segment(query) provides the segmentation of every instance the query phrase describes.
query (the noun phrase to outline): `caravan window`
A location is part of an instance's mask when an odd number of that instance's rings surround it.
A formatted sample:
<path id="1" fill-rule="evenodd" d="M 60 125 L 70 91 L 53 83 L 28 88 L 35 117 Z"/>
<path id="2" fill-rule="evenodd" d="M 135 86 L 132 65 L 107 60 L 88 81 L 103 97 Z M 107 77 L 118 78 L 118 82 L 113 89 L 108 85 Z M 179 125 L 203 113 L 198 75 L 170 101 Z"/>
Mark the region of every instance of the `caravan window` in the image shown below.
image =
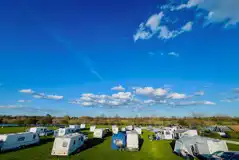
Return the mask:
<path id="1" fill-rule="evenodd" d="M 166 131 L 166 135 L 170 135 L 170 132 L 168 131 Z"/>
<path id="2" fill-rule="evenodd" d="M 68 146 L 68 142 L 64 141 L 62 147 L 67 147 Z"/>
<path id="3" fill-rule="evenodd" d="M 76 141 L 74 139 L 73 145 L 75 145 Z"/>
<path id="4" fill-rule="evenodd" d="M 25 139 L 25 137 L 19 137 L 17 141 L 24 141 Z"/>

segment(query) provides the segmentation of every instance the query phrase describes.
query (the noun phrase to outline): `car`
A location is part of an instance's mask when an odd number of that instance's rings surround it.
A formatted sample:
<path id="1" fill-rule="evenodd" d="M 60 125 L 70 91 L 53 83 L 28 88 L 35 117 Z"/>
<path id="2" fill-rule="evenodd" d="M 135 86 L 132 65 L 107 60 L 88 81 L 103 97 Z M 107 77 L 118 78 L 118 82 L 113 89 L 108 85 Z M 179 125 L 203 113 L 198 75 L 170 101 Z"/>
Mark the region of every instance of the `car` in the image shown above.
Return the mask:
<path id="1" fill-rule="evenodd" d="M 217 152 L 216 152 L 212 154 L 208 157 L 207 156 L 207 160 L 239 160 L 239 152 L 225 152 L 219 151 Z"/>

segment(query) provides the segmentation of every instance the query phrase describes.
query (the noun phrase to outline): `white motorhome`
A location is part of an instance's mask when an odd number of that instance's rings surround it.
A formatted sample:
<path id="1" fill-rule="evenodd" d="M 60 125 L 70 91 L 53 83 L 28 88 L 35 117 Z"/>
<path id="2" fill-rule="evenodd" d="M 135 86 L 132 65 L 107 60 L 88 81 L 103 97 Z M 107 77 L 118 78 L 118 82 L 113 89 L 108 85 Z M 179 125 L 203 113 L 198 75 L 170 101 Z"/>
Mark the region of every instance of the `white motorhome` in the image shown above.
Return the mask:
<path id="1" fill-rule="evenodd" d="M 90 128 L 90 132 L 94 132 L 94 131 L 96 128 L 96 126 L 91 126 Z"/>
<path id="2" fill-rule="evenodd" d="M 48 128 L 46 127 L 33 127 L 29 129 L 29 133 L 30 132 L 39 134 L 39 136 L 47 136 L 53 134 L 53 130 L 48 130 Z"/>
<path id="3" fill-rule="evenodd" d="M 81 124 L 80 127 L 81 129 L 85 129 L 86 127 L 86 125 L 85 124 Z"/>
<path id="4" fill-rule="evenodd" d="M 221 140 L 204 137 L 198 136 L 194 136 L 188 137 L 190 136 L 185 136 L 177 140 L 176 141 L 174 149 L 174 153 L 175 152 L 179 154 L 183 151 L 183 152 L 187 151 L 186 152 L 193 156 L 202 155 L 208 155 L 218 151 L 228 151 L 228 148 L 226 142 Z"/>
<path id="5" fill-rule="evenodd" d="M 182 129 L 174 131 L 174 138 L 177 139 L 182 138 L 184 136 L 197 136 L 198 135 L 197 130 L 187 130 Z"/>
<path id="6" fill-rule="evenodd" d="M 133 131 L 127 131 L 126 134 L 127 135 L 126 142 L 127 145 L 126 146 L 128 150 L 133 151 L 138 151 L 139 149 L 139 137 L 137 132 Z"/>
<path id="7" fill-rule="evenodd" d="M 80 131 L 80 125 L 69 125 L 69 128 L 74 129 L 76 131 Z"/>
<path id="8" fill-rule="evenodd" d="M 119 132 L 119 128 L 115 125 L 114 126 L 113 124 L 112 129 L 113 134 L 117 134 Z"/>
<path id="9" fill-rule="evenodd" d="M 93 137 L 96 138 L 103 138 L 104 137 L 106 133 L 105 134 L 105 129 L 101 128 L 99 129 L 95 129 L 94 132 Z"/>
<path id="10" fill-rule="evenodd" d="M 142 129 L 139 127 L 135 127 L 134 129 L 140 136 L 142 133 Z"/>
<path id="11" fill-rule="evenodd" d="M 30 145 L 37 144 L 40 142 L 40 139 L 38 134 L 37 133 L 27 132 L 22 132 L 24 133 L 7 134 L 1 134 L 0 137 L 0 151 L 5 151 L 13 149 L 19 148 Z"/>
<path id="12" fill-rule="evenodd" d="M 64 136 L 68 134 L 75 133 L 76 132 L 75 129 L 69 128 L 60 128 L 57 130 L 55 130 L 54 135 L 54 137 L 60 136 Z"/>
<path id="13" fill-rule="evenodd" d="M 71 154 L 76 151 L 82 146 L 83 146 L 85 139 L 83 134 L 76 133 L 72 133 L 74 134 L 69 134 L 62 137 L 57 137 L 55 138 L 52 150 L 51 155 L 66 156 Z"/>

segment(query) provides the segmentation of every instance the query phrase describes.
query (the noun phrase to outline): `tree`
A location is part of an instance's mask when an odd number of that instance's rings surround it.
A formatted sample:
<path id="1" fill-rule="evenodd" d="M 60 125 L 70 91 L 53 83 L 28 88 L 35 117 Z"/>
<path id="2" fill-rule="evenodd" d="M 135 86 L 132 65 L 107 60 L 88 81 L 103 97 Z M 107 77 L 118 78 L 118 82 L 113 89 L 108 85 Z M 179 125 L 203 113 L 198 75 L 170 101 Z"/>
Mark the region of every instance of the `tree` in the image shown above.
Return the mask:
<path id="1" fill-rule="evenodd" d="M 188 126 L 188 123 L 183 119 L 179 119 L 178 122 L 179 125 L 184 126 Z"/>

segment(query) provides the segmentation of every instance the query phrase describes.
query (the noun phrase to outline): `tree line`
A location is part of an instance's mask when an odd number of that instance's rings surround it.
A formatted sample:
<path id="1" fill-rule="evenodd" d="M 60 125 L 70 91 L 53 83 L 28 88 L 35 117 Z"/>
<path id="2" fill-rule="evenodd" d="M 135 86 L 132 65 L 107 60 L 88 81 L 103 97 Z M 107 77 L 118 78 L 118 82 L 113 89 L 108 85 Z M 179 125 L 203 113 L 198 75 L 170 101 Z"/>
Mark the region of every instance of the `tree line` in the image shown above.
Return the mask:
<path id="1" fill-rule="evenodd" d="M 137 117 L 131 118 L 115 116 L 116 117 L 108 117 L 104 116 L 92 117 L 87 116 L 77 117 L 63 116 L 65 117 L 56 117 L 52 116 L 49 114 L 45 115 L 47 116 L 14 116 L 0 115 L 0 124 L 7 124 L 30 125 L 60 125 L 77 124 L 81 124 L 83 123 L 93 125 L 145 125 L 162 126 L 175 125 L 177 124 L 182 126 L 195 127 L 205 126 L 218 125 L 235 125 L 239 124 L 239 117 L 220 116 L 206 117 L 196 117 L 198 116 L 190 117 L 180 117 L 182 118 L 176 117 Z"/>

